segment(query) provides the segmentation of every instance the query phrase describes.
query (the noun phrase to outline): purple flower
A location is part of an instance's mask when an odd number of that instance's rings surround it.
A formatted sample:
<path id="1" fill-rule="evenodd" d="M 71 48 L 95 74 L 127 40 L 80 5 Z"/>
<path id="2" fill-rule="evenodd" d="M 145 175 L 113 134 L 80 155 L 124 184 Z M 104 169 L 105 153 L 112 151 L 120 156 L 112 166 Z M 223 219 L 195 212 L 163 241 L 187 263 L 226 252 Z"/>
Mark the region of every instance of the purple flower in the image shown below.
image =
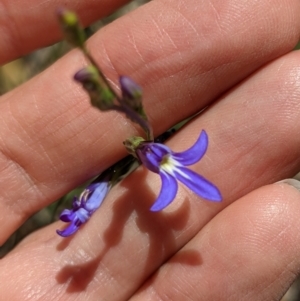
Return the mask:
<path id="1" fill-rule="evenodd" d="M 158 197 L 150 210 L 153 211 L 159 211 L 163 209 L 171 203 L 175 197 L 178 189 L 178 180 L 180 181 L 199 196 L 205 199 L 218 202 L 222 200 L 220 192 L 216 186 L 198 174 L 186 167 L 199 161 L 206 152 L 208 144 L 208 137 L 205 131 L 203 130 L 195 144 L 189 149 L 180 153 L 173 152 L 170 148 L 162 144 L 153 142 L 143 142 L 136 148 L 136 153 L 142 163 L 150 170 L 160 175 L 162 182 L 162 186 Z"/>
<path id="2" fill-rule="evenodd" d="M 57 233 L 61 236 L 66 237 L 71 235 L 75 233 L 79 228 L 83 224 L 88 221 L 88 220 L 95 211 L 95 210 L 99 208 L 107 194 L 110 188 L 110 184 L 106 181 L 102 181 L 104 182 L 93 183 L 88 186 L 82 193 L 78 198 L 74 197 L 72 210 L 66 209 L 61 213 L 60 218 L 63 222 L 69 223 L 68 227 L 63 230 L 57 230 Z"/>

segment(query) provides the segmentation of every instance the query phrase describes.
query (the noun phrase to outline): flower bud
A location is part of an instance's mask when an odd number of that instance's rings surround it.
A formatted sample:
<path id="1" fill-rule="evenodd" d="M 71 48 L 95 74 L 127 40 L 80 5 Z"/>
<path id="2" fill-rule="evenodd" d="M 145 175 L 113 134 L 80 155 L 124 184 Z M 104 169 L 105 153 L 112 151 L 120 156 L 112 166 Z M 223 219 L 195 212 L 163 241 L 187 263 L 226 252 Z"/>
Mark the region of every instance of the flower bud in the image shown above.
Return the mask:
<path id="1" fill-rule="evenodd" d="M 73 12 L 63 8 L 59 8 L 57 12 L 58 18 L 63 32 L 67 41 L 72 45 L 83 49 L 84 48 L 84 44 L 86 39 L 84 31 L 78 19 L 77 15 Z"/>
<path id="2" fill-rule="evenodd" d="M 142 88 L 129 77 L 127 76 L 120 76 L 119 80 L 121 87 L 122 93 L 124 98 L 128 98 L 132 100 L 138 100 L 142 98 Z"/>
<path id="3" fill-rule="evenodd" d="M 83 85 L 86 90 L 91 91 L 97 89 L 97 85 L 100 84 L 99 78 L 99 74 L 97 70 L 94 66 L 89 66 L 80 70 L 74 75 L 74 79 L 79 82 L 83 84 Z"/>
<path id="4" fill-rule="evenodd" d="M 113 105 L 114 96 L 110 89 L 103 83 L 102 83 L 97 69 L 93 66 L 89 66 L 78 71 L 74 76 L 74 79 L 82 84 L 84 89 L 86 90 L 90 97 L 92 105 L 98 108 L 102 111 L 112 109 Z"/>
<path id="5" fill-rule="evenodd" d="M 131 109 L 140 115 L 143 119 L 147 119 L 143 108 L 142 101 L 142 88 L 129 77 L 127 76 L 120 76 L 119 80 L 121 88 L 123 98 L 122 99 Z"/>

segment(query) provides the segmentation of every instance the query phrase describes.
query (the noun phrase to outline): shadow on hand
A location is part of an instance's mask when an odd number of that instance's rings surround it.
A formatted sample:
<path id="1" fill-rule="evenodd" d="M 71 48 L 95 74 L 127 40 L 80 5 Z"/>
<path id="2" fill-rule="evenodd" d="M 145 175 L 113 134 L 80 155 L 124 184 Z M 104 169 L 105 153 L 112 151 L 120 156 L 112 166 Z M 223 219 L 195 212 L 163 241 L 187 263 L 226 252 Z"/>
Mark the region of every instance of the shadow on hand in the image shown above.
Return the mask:
<path id="1" fill-rule="evenodd" d="M 177 263 L 193 266 L 199 265 L 202 264 L 202 258 L 198 250 L 190 249 L 180 250 L 174 257 L 172 257 L 169 261 L 170 264 Z"/>
<path id="2" fill-rule="evenodd" d="M 57 282 L 61 284 L 65 283 L 70 281 L 66 291 L 69 293 L 74 293 L 86 290 L 90 282 L 92 282 L 101 259 L 102 258 L 98 257 L 83 264 L 77 265 L 68 265 L 62 268 L 59 272 L 56 277 Z"/>
<path id="3" fill-rule="evenodd" d="M 111 221 L 107 228 L 103 233 L 103 240 L 105 243 L 105 247 L 96 258 L 88 262 L 77 265 L 70 265 L 66 266 L 60 270 L 56 278 L 59 283 L 65 283 L 70 281 L 66 292 L 76 292 L 85 290 L 94 277 L 101 261 L 106 254 L 114 247 L 119 245 L 123 237 L 126 224 L 129 220 L 131 227 L 135 227 L 130 220 L 134 220 L 139 231 L 148 237 L 148 255 L 144 262 L 139 263 L 143 272 L 141 283 L 176 252 L 182 245 L 176 241 L 176 231 L 180 232 L 186 226 L 190 212 L 190 205 L 187 198 L 175 212 L 168 213 L 164 212 L 151 212 L 149 209 L 155 200 L 158 193 L 154 194 L 149 188 L 145 178 L 147 173 L 144 168 L 140 168 L 127 178 L 122 181 L 120 185 L 129 189 L 113 203 L 113 216 Z M 184 264 L 192 264 L 196 265 L 201 263 L 200 256 L 194 252 L 180 256 L 175 260 L 179 260 Z M 58 245 L 58 249 L 61 250 L 68 245 L 69 240 Z M 144 247 L 138 246 L 139 251 Z"/>
<path id="4" fill-rule="evenodd" d="M 140 232 L 145 233 L 149 239 L 148 248 L 148 255 L 145 270 L 154 269 L 156 268 L 177 250 L 174 230 L 182 230 L 186 224 L 188 220 L 190 209 L 190 204 L 186 199 L 179 209 L 172 213 L 158 212 L 152 212 L 149 210 L 157 196 L 150 190 L 145 178 L 147 173 L 146 169 L 140 168 L 133 174 L 122 182 L 121 186 L 126 187 L 128 190 L 122 197 L 115 201 L 113 208 L 113 217 L 111 223 L 104 233 L 104 240 L 108 249 L 118 244 L 121 240 L 126 223 L 132 216 Z M 135 182 L 135 186 L 131 185 Z"/>

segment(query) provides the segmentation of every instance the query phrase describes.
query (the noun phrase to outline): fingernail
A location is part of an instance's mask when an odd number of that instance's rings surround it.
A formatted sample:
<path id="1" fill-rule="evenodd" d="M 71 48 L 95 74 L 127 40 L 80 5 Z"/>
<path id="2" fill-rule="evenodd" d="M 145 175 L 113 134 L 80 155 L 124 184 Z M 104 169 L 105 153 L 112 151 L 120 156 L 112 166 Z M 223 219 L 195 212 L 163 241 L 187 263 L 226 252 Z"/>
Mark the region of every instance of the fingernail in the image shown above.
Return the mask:
<path id="1" fill-rule="evenodd" d="M 300 191 L 300 181 L 297 180 L 292 178 L 287 178 L 289 179 L 285 179 L 277 182 L 278 183 L 284 183 L 294 187 L 295 188 L 299 191 Z"/>

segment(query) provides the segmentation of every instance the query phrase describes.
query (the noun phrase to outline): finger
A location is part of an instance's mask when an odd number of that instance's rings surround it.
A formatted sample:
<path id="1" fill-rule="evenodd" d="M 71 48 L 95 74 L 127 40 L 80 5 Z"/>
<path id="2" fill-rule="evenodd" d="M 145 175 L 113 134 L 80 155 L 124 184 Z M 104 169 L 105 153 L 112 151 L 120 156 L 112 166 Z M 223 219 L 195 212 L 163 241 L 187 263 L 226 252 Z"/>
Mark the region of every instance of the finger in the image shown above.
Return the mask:
<path id="1" fill-rule="evenodd" d="M 23 292 L 30 283 L 36 283 L 31 292 L 39 292 L 46 288 L 51 291 L 54 299 L 64 294 L 72 292 L 81 296 L 88 292 L 90 296 L 101 296 L 110 300 L 127 300 L 147 278 L 167 259 L 197 234 L 206 223 L 214 216 L 237 197 L 246 193 L 256 187 L 295 172 L 299 167 L 299 152 L 300 142 L 297 133 L 299 118 L 299 110 L 295 110 L 300 94 L 299 84 L 295 79 L 300 71 L 298 67 L 299 54 L 295 52 L 269 65 L 246 81 L 186 127 L 168 143 L 175 151 L 180 151 L 179 146 L 189 145 L 193 135 L 204 127 L 209 134 L 210 142 L 208 152 L 201 163 L 195 166 L 195 170 L 214 182 L 221 189 L 224 199 L 222 205 L 202 201 L 181 186 L 175 201 L 163 212 L 155 214 L 148 210 L 154 201 L 160 186 L 158 176 L 154 174 L 147 175 L 142 169 L 128 178 L 117 188 L 113 190 L 101 208 L 83 228 L 71 239 L 62 241 L 54 233 L 54 229 L 61 226 L 55 225 L 29 238 L 10 255 L 3 259 L 1 269 L 4 276 L 9 268 L 10 275 L 17 274 L 17 270 L 11 268 L 11 263 L 26 258 L 27 265 L 35 258 L 41 258 L 40 262 L 35 260 L 34 273 L 22 283 L 18 291 Z M 276 90 L 283 81 L 285 85 L 280 89 Z M 276 140 L 271 134 L 276 131 Z M 276 119 L 268 118 L 277 115 Z"/>
<path id="2" fill-rule="evenodd" d="M 259 6 L 245 5 L 247 16 L 257 20 L 250 29 L 245 23 L 242 30 L 236 31 L 236 22 L 229 23 L 238 2 L 229 0 L 227 7 L 219 7 L 224 25 L 228 26 L 226 37 L 220 32 L 210 36 L 209 50 L 205 47 L 199 47 L 195 40 L 204 30 L 204 20 L 199 21 L 198 15 L 194 13 L 195 4 L 191 1 L 186 5 L 182 6 L 180 1 L 174 9 L 174 2 L 168 2 L 171 13 L 170 19 L 166 18 L 156 20 L 158 11 L 166 10 L 165 3 L 154 1 L 138 11 L 107 27 L 92 39 L 90 45 L 91 50 L 100 49 L 100 53 L 94 53 L 111 79 L 115 79 L 116 73 L 112 66 L 120 62 L 119 73 L 128 72 L 140 81 L 145 88 L 145 106 L 158 134 L 183 118 L 195 113 L 223 91 L 262 64 L 292 47 L 291 40 L 295 39 L 297 32 L 295 13 L 299 7 L 298 1 L 290 2 L 279 11 L 269 8 L 269 2 L 260 2 Z M 84 93 L 68 79 L 83 63 L 83 58 L 74 52 L 25 85 L 3 97 L 0 107 L 3 117 L 0 121 L 1 135 L 1 187 L 3 192 L 1 206 L 5 228 L 0 235 L 1 242 L 32 213 L 54 200 L 75 186 L 98 173 L 124 155 L 125 151 L 120 141 L 137 132 L 122 116 L 114 113 L 102 114 L 91 108 Z M 177 38 L 177 47 L 170 52 L 170 35 L 174 40 L 180 28 L 174 25 L 173 18 L 177 19 L 176 24 L 183 24 L 189 28 L 185 18 L 185 14 L 190 14 L 190 22 L 197 30 L 187 30 L 184 44 Z M 104 45 L 116 45 L 117 41 L 121 42 L 128 28 L 132 30 L 131 34 L 136 44 L 125 45 L 128 50 L 120 51 L 120 47 L 107 50 L 111 58 L 106 57 Z M 161 40 L 157 39 L 152 47 L 144 46 L 149 37 L 143 33 L 157 35 L 157 24 L 158 20 L 160 28 L 168 33 Z M 267 17 L 272 24 L 277 27 L 279 14 L 290 26 L 280 26 L 275 35 L 269 26 L 264 26 Z M 201 7 L 211 19 L 210 23 L 215 24 L 215 12 L 209 3 Z M 279 34 L 278 44 L 263 46 L 259 41 L 267 35 L 277 39 Z M 182 60 L 185 73 L 174 70 Z M 199 71 L 207 62 L 208 55 L 214 56 L 203 72 Z M 260 16 L 261 4 L 270 15 Z M 131 68 L 125 59 L 120 61 L 120 53 L 133 63 Z M 213 85 L 206 86 L 209 81 L 217 82 L 218 92 Z M 142 58 L 136 54 L 137 48 L 142 54 Z M 167 57 L 162 56 L 163 52 L 169 53 Z M 133 26 L 135 22 L 139 22 L 139 27 Z M 259 49 L 258 56 L 252 53 Z M 236 50 L 232 49 L 232 44 L 236 45 Z M 149 23 L 149 18 L 154 21 Z M 233 51 L 235 56 L 230 56 Z M 185 81 L 186 76 L 190 79 Z"/>
<path id="3" fill-rule="evenodd" d="M 191 239 L 220 211 L 238 197 L 261 185 L 295 174 L 300 164 L 299 160 L 300 140 L 297 135 L 300 110 L 296 109 L 299 103 L 300 93 L 299 83 L 295 80 L 299 71 L 299 53 L 295 52 L 267 66 L 246 81 L 214 106 L 205 112 L 186 127 L 168 143 L 174 151 L 182 151 L 179 146 L 191 144 L 201 129 L 205 128 L 211 139 L 208 152 L 200 164 L 194 166 L 195 171 L 206 177 L 219 187 L 225 200 L 221 203 L 217 204 L 201 200 L 195 195 L 181 186 L 174 202 L 162 212 L 155 215 L 148 211 L 157 196 L 161 184 L 159 177 L 155 174 L 146 175 L 141 171 L 133 175 L 124 182 L 118 190 L 113 191 L 102 208 L 97 213 L 95 217 L 70 243 L 64 256 L 74 258 L 72 251 L 82 245 L 83 252 L 93 263 L 97 262 L 101 265 L 94 275 L 98 287 L 107 298 L 111 300 L 117 285 L 119 294 L 125 299 L 167 259 Z M 82 257 L 64 266 L 60 274 L 60 282 L 65 283 L 74 276 L 72 270 L 82 266 Z M 276 87 L 283 87 L 274 93 Z M 271 133 L 276 133 L 276 140 Z M 115 258 L 120 259 L 116 265 Z M 278 116 L 275 120 L 270 116 Z"/>
<path id="4" fill-rule="evenodd" d="M 292 174 L 299 169 L 299 158 L 300 140 L 298 136 L 299 110 L 296 109 L 300 95 L 299 83 L 295 80 L 299 73 L 299 53 L 295 52 L 267 66 L 246 81 L 191 123 L 168 142 L 169 146 L 175 151 L 181 151 L 180 147 L 189 144 L 196 132 L 205 127 L 210 137 L 210 144 L 208 150 L 201 163 L 194 166 L 195 170 L 212 181 L 219 187 L 223 195 L 224 201 L 218 204 L 204 201 L 181 186 L 175 201 L 161 213 L 153 213 L 148 210 L 155 200 L 160 186 L 159 177 L 155 174 L 148 174 L 142 169 L 133 174 L 112 191 L 102 206 L 85 226 L 71 239 L 61 241 L 54 233 L 54 229 L 62 226 L 55 225 L 44 232 L 40 232 L 39 241 L 35 235 L 25 241 L 23 245 L 28 265 L 32 261 L 31 256 L 45 256 L 45 259 L 35 264 L 36 273 L 26 280 L 25 287 L 31 282 L 37 283 L 42 271 L 45 277 L 53 279 L 46 283 L 41 283 L 35 287 L 35 291 L 42 291 L 45 284 L 53 293 L 54 297 L 72 291 L 80 295 L 87 293 L 95 297 L 100 295 L 109 300 L 127 300 L 155 270 L 197 234 L 213 217 L 236 198 L 259 186 Z M 15 259 L 20 249 L 16 250 L 2 261 L 5 271 Z M 22 284 L 17 292 L 24 292 Z M 76 289 L 78 283 L 82 283 L 81 287 Z M 18 271 L 14 271 L 16 275 L 21 275 Z M 276 120 L 269 116 L 277 116 Z M 276 138 L 271 134 L 276 132 Z M 278 127 L 278 121 L 282 126 Z"/>
<path id="5" fill-rule="evenodd" d="M 56 15 L 56 10 L 62 5 L 67 8 L 76 11 L 80 17 L 85 27 L 100 18 L 109 14 L 128 1 L 124 0 L 108 0 L 97 2 L 88 0 L 86 1 L 66 1 L 62 4 L 57 3 L 57 1 L 22 1 L 0 0 L 0 33 L 1 37 L 0 44 L 0 65 L 16 58 L 24 55 L 38 48 L 44 47 L 54 43 L 61 39 L 61 34 Z"/>
<path id="6" fill-rule="evenodd" d="M 280 299 L 295 279 L 300 267 L 300 239 L 299 228 L 300 192 L 291 186 L 286 184 L 274 184 L 259 189 L 247 195 L 227 208 L 215 217 L 204 229 L 152 276 L 131 300 L 152 300 L 244 300 L 271 301 Z"/>

